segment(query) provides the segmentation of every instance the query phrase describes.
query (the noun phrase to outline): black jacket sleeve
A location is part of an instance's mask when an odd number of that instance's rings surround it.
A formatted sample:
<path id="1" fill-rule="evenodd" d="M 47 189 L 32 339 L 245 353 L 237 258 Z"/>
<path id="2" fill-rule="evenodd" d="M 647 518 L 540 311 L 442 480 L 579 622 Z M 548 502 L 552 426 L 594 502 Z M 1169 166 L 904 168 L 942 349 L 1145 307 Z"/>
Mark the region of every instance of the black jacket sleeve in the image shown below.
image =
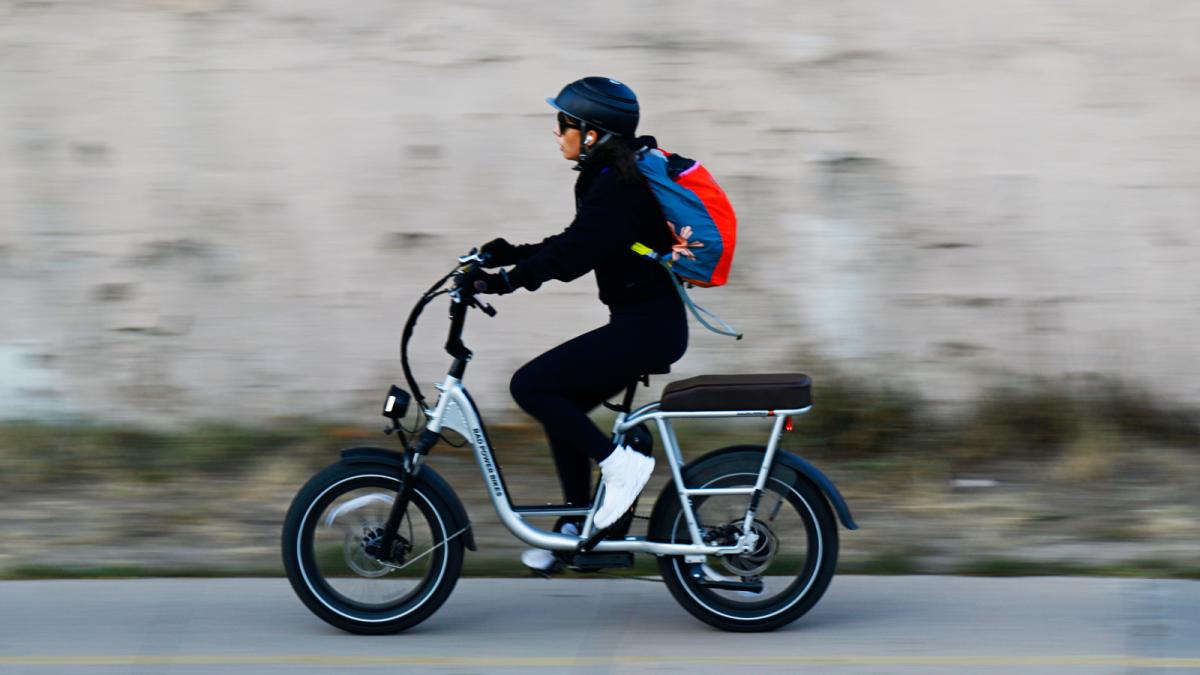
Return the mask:
<path id="1" fill-rule="evenodd" d="M 516 262 L 513 264 L 517 264 L 526 260 L 537 253 L 542 247 L 544 242 L 538 242 L 536 243 L 522 244 L 514 246 L 514 253 Z"/>
<path id="2" fill-rule="evenodd" d="M 509 279 L 513 286 L 535 290 L 548 280 L 571 281 L 591 271 L 606 259 L 627 249 L 633 242 L 634 223 L 633 215 L 627 205 L 628 196 L 623 193 L 629 188 L 618 183 L 611 173 L 597 176 L 580 201 L 574 221 L 561 233 L 547 238 L 539 244 L 526 245 L 536 247 L 532 253 L 509 272 Z"/>

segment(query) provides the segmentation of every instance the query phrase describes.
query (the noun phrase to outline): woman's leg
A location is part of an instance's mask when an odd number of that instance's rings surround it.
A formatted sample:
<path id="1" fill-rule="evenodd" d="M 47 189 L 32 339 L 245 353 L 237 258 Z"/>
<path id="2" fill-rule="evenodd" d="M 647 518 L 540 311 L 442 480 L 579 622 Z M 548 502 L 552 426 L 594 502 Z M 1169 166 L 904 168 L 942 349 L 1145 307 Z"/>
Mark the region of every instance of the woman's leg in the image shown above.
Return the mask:
<path id="1" fill-rule="evenodd" d="M 580 506 L 589 505 L 592 494 L 591 482 L 592 470 L 591 460 L 588 454 L 577 447 L 571 439 L 566 439 L 547 434 L 565 503 Z"/>
<path id="2" fill-rule="evenodd" d="M 544 425 L 554 455 L 565 497 L 570 503 L 587 504 L 591 496 L 591 466 L 587 458 L 600 462 L 612 452 L 610 435 L 597 427 L 586 414 L 602 402 L 616 396 L 637 377 L 648 372 L 661 372 L 683 355 L 687 342 L 686 316 L 678 299 L 673 297 L 662 303 L 650 303 L 633 312 L 614 312 L 610 323 L 556 347 L 529 362 L 514 374 L 510 388 L 515 401 L 527 412 Z"/>
<path id="3" fill-rule="evenodd" d="M 514 374 L 510 387 L 514 400 L 545 427 L 554 457 L 566 500 L 576 504 L 587 504 L 591 497 L 591 460 L 602 461 L 610 452 L 611 436 L 600 430 L 588 416 L 588 412 L 617 394 L 642 372 L 637 363 L 631 369 L 620 343 L 627 342 L 610 324 L 582 335 L 552 349 L 529 362 Z"/>

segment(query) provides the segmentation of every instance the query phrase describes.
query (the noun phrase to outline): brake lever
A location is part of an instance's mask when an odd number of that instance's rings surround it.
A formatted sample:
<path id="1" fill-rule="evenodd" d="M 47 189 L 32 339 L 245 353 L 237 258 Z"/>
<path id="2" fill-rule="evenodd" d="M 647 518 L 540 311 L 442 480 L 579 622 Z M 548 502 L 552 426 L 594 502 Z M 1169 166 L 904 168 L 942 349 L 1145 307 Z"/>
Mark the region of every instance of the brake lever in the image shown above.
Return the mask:
<path id="1" fill-rule="evenodd" d="M 497 313 L 496 309 L 480 299 L 476 293 L 472 292 L 464 294 L 465 287 L 456 285 L 447 292 L 451 298 L 452 303 L 457 304 L 463 302 L 465 296 L 468 306 L 473 306 L 481 310 L 490 317 L 495 317 Z"/>
<path id="2" fill-rule="evenodd" d="M 468 254 L 458 257 L 458 262 L 462 265 L 466 265 L 470 263 L 477 263 L 481 264 L 491 257 L 490 254 L 484 253 L 473 247 Z"/>
<path id="3" fill-rule="evenodd" d="M 490 254 L 484 253 L 473 247 L 468 254 L 458 257 L 459 267 L 456 274 L 456 284 L 461 280 L 463 275 L 482 264 L 491 257 Z M 481 310 L 490 317 L 495 317 L 497 313 L 495 308 L 480 299 L 472 292 L 469 296 L 469 304 L 474 306 Z M 450 292 L 452 299 L 456 304 L 462 300 L 461 286 L 456 285 Z"/>
<path id="4" fill-rule="evenodd" d="M 481 310 L 490 317 L 495 317 L 498 311 L 492 306 L 475 297 L 474 300 L 474 304 Z"/>

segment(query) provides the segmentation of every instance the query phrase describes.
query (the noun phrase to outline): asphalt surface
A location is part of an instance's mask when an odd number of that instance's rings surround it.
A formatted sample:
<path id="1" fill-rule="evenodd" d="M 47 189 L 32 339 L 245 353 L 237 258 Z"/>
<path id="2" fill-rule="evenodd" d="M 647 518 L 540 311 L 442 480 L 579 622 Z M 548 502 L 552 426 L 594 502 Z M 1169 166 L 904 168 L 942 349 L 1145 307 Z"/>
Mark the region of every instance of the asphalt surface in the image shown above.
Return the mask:
<path id="1" fill-rule="evenodd" d="M 367 638 L 339 632 L 310 615 L 282 579 L 196 579 L 12 581 L 0 583 L 0 674 L 251 673 L 541 672 L 554 673 L 666 672 L 957 673 L 1200 673 L 1200 582 L 1131 579 L 1047 578 L 864 577 L 840 576 L 814 610 L 789 627 L 769 634 L 727 634 L 701 624 L 676 605 L 662 584 L 628 580 L 466 579 L 434 617 L 404 634 Z"/>

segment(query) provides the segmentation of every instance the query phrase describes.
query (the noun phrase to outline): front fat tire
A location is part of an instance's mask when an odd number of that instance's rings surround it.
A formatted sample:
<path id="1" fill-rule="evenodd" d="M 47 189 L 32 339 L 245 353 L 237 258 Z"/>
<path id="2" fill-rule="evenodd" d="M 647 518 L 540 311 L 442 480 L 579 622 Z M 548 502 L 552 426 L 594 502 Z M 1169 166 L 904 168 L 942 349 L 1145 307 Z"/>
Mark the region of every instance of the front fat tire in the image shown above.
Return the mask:
<path id="1" fill-rule="evenodd" d="M 811 511 L 813 534 L 821 539 L 820 553 L 814 555 L 816 569 L 811 575 L 811 583 L 803 579 L 798 590 L 767 606 L 748 611 L 704 591 L 686 574 L 688 567 L 682 556 L 660 556 L 657 562 L 664 581 L 675 600 L 694 617 L 719 629 L 732 632 L 762 632 L 771 631 L 791 623 L 810 611 L 827 589 L 834 574 L 838 553 L 838 533 L 836 520 L 823 494 L 808 479 L 781 475 L 778 466 L 768 482 L 768 489 L 781 489 L 787 484 L 789 501 Z M 688 485 L 719 483 L 723 475 L 757 474 L 763 456 L 757 453 L 738 454 L 715 457 L 709 462 L 703 462 L 689 472 Z M 660 499 L 677 499 L 672 485 L 668 485 Z"/>
<path id="2" fill-rule="evenodd" d="M 312 536 L 323 506 L 317 502 L 327 503 L 338 494 L 365 487 L 379 487 L 394 492 L 399 480 L 394 468 L 383 465 L 365 464 L 335 464 L 318 473 L 296 494 L 285 519 L 281 541 L 284 566 L 293 590 L 313 613 L 331 625 L 352 633 L 368 635 L 394 634 L 415 626 L 431 616 L 448 598 L 460 576 L 464 557 L 464 545 L 460 536 L 446 542 L 453 520 L 450 509 L 439 496 L 420 481 L 414 486 L 409 511 L 420 508 L 433 529 L 434 544 L 442 544 L 440 551 L 430 554 L 438 561 L 434 572 L 420 584 L 412 599 L 377 616 L 369 616 L 335 597 L 321 577 L 312 552 Z"/>

